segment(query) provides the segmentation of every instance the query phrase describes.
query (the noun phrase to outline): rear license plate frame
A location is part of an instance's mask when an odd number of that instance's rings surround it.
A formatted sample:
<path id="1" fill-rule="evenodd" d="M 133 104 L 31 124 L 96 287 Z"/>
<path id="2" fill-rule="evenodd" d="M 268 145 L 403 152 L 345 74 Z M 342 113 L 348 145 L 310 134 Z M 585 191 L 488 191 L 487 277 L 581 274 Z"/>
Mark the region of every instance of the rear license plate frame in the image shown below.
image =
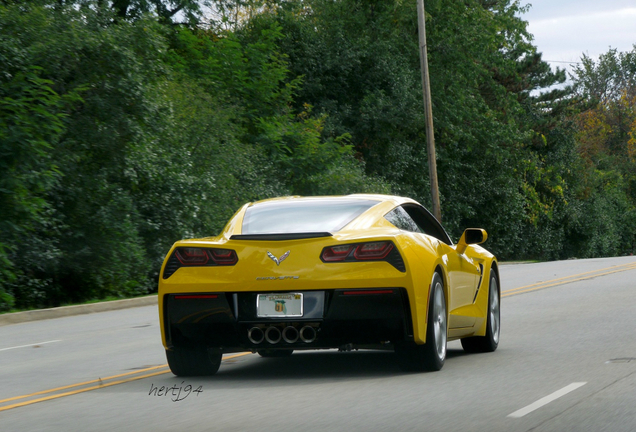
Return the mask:
<path id="1" fill-rule="evenodd" d="M 304 307 L 304 302 L 303 293 L 292 292 L 294 293 L 261 293 L 256 295 L 256 316 L 259 318 L 296 318 L 303 317 Z"/>

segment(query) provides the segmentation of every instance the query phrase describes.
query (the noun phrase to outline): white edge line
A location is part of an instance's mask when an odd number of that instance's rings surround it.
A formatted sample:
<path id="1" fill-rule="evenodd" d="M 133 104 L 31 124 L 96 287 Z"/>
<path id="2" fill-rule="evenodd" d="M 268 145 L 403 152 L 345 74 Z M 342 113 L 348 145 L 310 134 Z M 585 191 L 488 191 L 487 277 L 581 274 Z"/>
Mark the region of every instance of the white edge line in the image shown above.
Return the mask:
<path id="1" fill-rule="evenodd" d="M 585 382 L 577 382 L 569 385 L 545 397 L 540 399 L 533 403 L 527 406 L 508 415 L 507 417 L 514 418 L 520 418 L 536 410 L 561 397 L 581 387 L 587 383 Z"/>
<path id="2" fill-rule="evenodd" d="M 48 344 L 50 343 L 61 342 L 61 340 L 50 340 L 52 341 L 48 341 L 35 343 L 24 345 L 11 347 L 5 348 L 0 349 L 0 351 L 3 351 L 15 349 L 28 347 L 32 347 L 38 345 Z"/>

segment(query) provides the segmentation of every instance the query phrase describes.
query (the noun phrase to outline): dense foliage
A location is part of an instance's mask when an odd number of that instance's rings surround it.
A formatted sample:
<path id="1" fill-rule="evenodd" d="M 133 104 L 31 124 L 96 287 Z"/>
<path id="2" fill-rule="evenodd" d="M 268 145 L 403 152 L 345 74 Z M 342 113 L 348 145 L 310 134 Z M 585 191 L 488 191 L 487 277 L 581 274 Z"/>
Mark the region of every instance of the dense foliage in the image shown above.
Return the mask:
<path id="1" fill-rule="evenodd" d="M 397 0 L 221 0 L 3 1 L 0 11 L 0 309 L 50 306 L 108 296 L 123 297 L 153 292 L 164 253 L 177 238 L 216 235 L 230 215 L 245 202 L 285 194 L 395 193 L 430 202 L 417 39 L 416 3 Z M 427 1 L 427 32 L 443 221 L 455 239 L 466 225 L 484 227 L 491 234 L 488 247 L 504 259 L 547 259 L 632 254 L 636 239 L 636 92 L 635 88 L 636 54 L 611 51 L 596 63 L 585 56 L 575 74 L 575 88 L 552 87 L 565 81 L 564 71 L 552 71 L 532 44 L 518 4 L 509 0 Z"/>

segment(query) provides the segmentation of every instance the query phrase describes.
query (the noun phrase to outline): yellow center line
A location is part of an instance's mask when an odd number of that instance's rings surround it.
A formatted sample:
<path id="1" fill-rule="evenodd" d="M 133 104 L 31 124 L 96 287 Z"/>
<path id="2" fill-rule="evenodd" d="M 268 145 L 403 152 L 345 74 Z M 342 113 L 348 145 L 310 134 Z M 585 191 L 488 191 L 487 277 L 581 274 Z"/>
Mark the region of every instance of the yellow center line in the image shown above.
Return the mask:
<path id="1" fill-rule="evenodd" d="M 594 278 L 600 276 L 636 269 L 636 263 L 629 263 L 631 264 L 619 265 L 578 274 L 537 283 L 516 288 L 509 290 L 503 291 L 501 297 L 505 297 L 530 292 L 551 287 Z"/>
<path id="2" fill-rule="evenodd" d="M 38 392 L 6 399 L 0 400 L 0 404 L 15 400 L 22 399 L 68 389 L 80 387 L 85 385 L 92 384 L 99 382 L 101 384 L 67 392 L 51 395 L 45 397 L 17 403 L 11 405 L 0 407 L 0 412 L 11 409 L 40 402 L 68 396 L 80 393 L 134 381 L 137 380 L 169 373 L 169 369 L 148 374 L 111 382 L 103 382 L 113 379 L 149 371 L 169 367 L 165 363 L 164 365 L 152 367 L 98 379 Z M 229 356 L 223 358 L 223 361 L 252 354 L 250 351 Z"/>
<path id="3" fill-rule="evenodd" d="M 37 392 L 25 395 L 13 397 L 11 398 L 0 400 L 0 404 L 14 400 L 26 398 L 58 391 L 90 384 L 100 382 L 106 381 L 112 379 L 130 375 L 137 374 L 147 371 L 166 367 L 169 365 L 165 364 L 164 365 L 152 367 L 121 374 L 80 383 L 69 385 L 47 390 Z"/>
<path id="4" fill-rule="evenodd" d="M 502 293 L 506 293 L 531 287 L 536 286 L 554 282 L 566 279 L 576 278 L 580 276 L 592 273 L 595 273 L 626 267 L 632 268 L 630 267 L 636 266 L 636 262 L 627 264 L 612 266 L 607 268 L 599 269 L 577 274 L 554 279 L 547 281 L 543 281 L 533 284 L 520 287 L 505 291 Z"/>
<path id="5" fill-rule="evenodd" d="M 41 398 L 28 401 L 21 402 L 11 405 L 3 407 L 0 407 L 0 412 L 11 409 L 44 401 L 59 398 L 93 390 L 107 387 L 120 384 L 167 373 L 171 371 L 167 370 L 127 379 L 99 385 L 95 386 L 58 394 L 48 396 Z"/>

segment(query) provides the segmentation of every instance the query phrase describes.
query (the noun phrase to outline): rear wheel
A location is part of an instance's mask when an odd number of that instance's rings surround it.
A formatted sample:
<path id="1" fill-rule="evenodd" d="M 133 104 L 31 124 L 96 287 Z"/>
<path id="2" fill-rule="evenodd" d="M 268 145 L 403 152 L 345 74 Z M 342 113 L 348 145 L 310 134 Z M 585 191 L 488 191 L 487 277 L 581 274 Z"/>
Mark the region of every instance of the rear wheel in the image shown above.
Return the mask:
<path id="1" fill-rule="evenodd" d="M 462 346 L 466 352 L 494 352 L 498 347 L 500 332 L 500 304 L 499 285 L 497 276 L 493 268 L 491 268 L 490 275 L 489 292 L 488 311 L 486 329 L 486 335 L 461 339 Z"/>
<path id="2" fill-rule="evenodd" d="M 174 347 L 166 352 L 167 361 L 172 373 L 178 376 L 206 376 L 213 375 L 218 371 L 222 358 L 222 354 L 220 350 L 216 349 L 206 349 L 205 347 L 187 348 L 180 347 L 178 348 Z"/>
<path id="3" fill-rule="evenodd" d="M 258 353 L 261 357 L 266 358 L 277 358 L 288 357 L 292 355 L 293 351 L 292 349 L 260 349 L 262 350 L 257 350 Z"/>
<path id="4" fill-rule="evenodd" d="M 408 343 L 396 346 L 396 352 L 400 368 L 405 371 L 437 371 L 442 368 L 445 360 L 447 348 L 447 322 L 446 301 L 443 286 L 443 281 L 440 273 L 436 273 L 432 279 L 428 314 L 426 343 L 423 345 L 418 345 L 414 343 Z"/>

